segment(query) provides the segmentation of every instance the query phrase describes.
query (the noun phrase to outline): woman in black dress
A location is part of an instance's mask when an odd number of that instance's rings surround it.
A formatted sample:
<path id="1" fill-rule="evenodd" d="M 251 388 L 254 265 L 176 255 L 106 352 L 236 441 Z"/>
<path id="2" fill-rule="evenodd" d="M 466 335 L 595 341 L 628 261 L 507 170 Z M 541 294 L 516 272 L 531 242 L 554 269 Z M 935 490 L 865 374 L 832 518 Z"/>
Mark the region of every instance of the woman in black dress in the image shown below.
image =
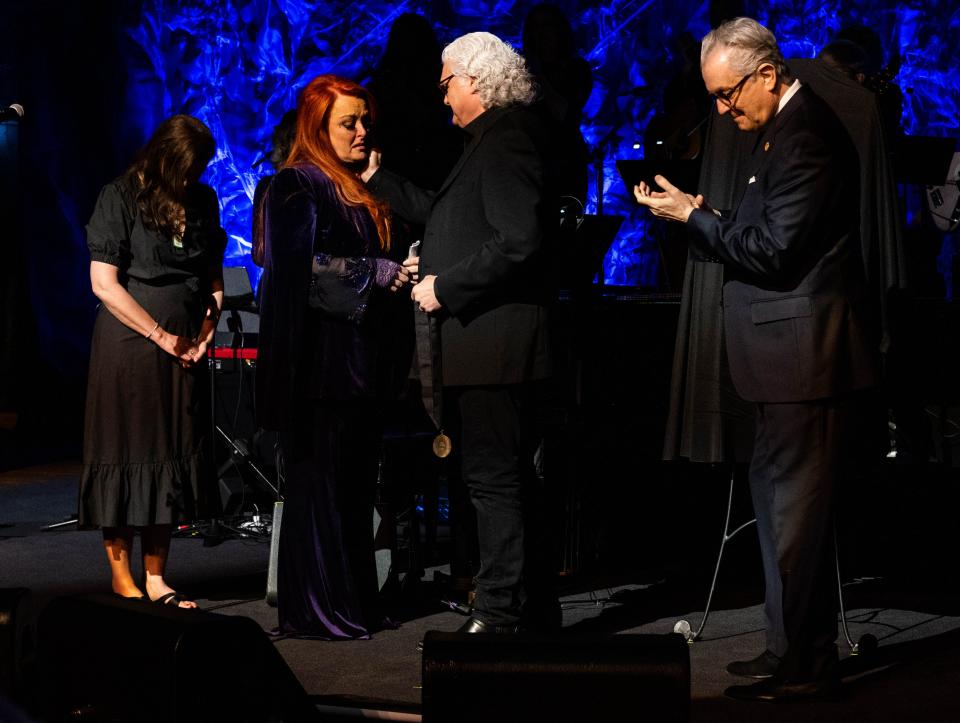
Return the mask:
<path id="1" fill-rule="evenodd" d="M 189 608 L 197 606 L 174 591 L 163 579 L 173 525 L 208 514 L 213 499 L 209 408 L 204 360 L 216 328 L 223 297 L 222 260 L 225 243 L 215 191 L 197 181 L 216 151 L 210 130 L 196 118 L 180 114 L 164 121 L 122 176 L 103 188 L 87 228 L 92 289 L 101 302 L 93 333 L 85 419 L 85 435 L 78 518 L 81 528 L 101 527 L 115 595 Z M 131 575 L 130 560 L 135 529 L 140 531 L 145 580 L 142 588 Z"/>
<path id="2" fill-rule="evenodd" d="M 262 427 L 279 430 L 287 486 L 279 546 L 277 601 L 281 633 L 327 639 L 365 638 L 385 622 L 380 614 L 373 540 L 373 511 L 380 443 L 375 394 L 379 312 L 387 289 L 397 290 L 408 278 L 400 265 L 380 256 L 389 246 L 390 234 L 386 207 L 369 194 L 357 175 L 370 153 L 369 132 L 373 107 L 370 92 L 351 82 L 328 74 L 315 78 L 303 91 L 298 105 L 296 137 L 284 167 L 272 180 L 258 211 L 254 246 L 265 251 L 257 380 L 257 414 Z"/>

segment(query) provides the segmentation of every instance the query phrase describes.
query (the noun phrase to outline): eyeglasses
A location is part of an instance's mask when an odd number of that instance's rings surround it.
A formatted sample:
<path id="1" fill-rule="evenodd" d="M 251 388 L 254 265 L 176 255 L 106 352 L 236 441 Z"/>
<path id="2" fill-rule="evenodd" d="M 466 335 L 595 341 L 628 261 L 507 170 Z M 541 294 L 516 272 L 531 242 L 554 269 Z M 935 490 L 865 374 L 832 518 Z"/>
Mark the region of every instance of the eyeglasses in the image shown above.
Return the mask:
<path id="1" fill-rule="evenodd" d="M 444 96 L 446 96 L 448 89 L 449 84 L 456 75 L 457 74 L 451 74 L 438 82 L 437 86 Z"/>
<path id="2" fill-rule="evenodd" d="M 757 72 L 755 70 L 745 76 L 727 91 L 717 91 L 711 95 L 718 101 L 730 109 L 736 109 L 736 103 L 743 88 L 748 79 L 752 77 Z"/>

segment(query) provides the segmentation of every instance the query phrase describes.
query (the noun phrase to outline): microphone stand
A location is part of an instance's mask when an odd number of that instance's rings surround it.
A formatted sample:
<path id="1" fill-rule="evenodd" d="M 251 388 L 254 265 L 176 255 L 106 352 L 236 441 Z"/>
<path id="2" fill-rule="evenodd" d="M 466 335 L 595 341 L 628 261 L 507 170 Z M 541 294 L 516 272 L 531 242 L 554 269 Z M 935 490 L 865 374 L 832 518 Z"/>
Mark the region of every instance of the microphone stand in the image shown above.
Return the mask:
<path id="1" fill-rule="evenodd" d="M 615 140 L 619 138 L 617 134 L 618 129 L 615 125 L 602 137 L 594 147 L 590 155 L 594 163 L 596 171 L 596 213 L 598 217 L 603 215 L 604 175 L 604 168 L 605 152 L 608 146 Z M 598 281 L 597 285 L 601 291 L 604 284 L 603 259 L 601 256 L 597 277 Z"/>
<path id="2" fill-rule="evenodd" d="M 603 215 L 604 173 L 604 168 L 605 152 L 608 145 L 615 140 L 620 139 L 617 134 L 618 128 L 613 126 L 595 145 L 590 157 L 594 161 L 596 170 L 596 215 L 600 216 Z"/>
<path id="3" fill-rule="evenodd" d="M 231 459 L 224 463 L 224 467 L 231 462 L 243 461 L 264 486 L 273 493 L 278 501 L 282 501 L 283 497 L 278 486 L 274 485 L 254 461 L 248 445 L 241 439 L 232 437 L 225 432 L 223 428 L 216 424 L 215 407 L 214 384 L 211 384 L 211 396 L 214 445 L 218 434 L 230 449 Z M 228 328 L 233 334 L 231 345 L 235 358 L 237 351 L 243 347 L 243 332 L 242 321 L 239 311 L 244 309 L 252 312 L 258 310 L 254 301 L 232 304 L 228 307 L 226 297 L 223 305 L 230 310 L 230 315 L 227 321 Z M 211 378 L 213 379 L 217 365 L 215 361 L 211 366 Z M 226 470 L 222 467 L 219 474 Z"/>
<path id="4" fill-rule="evenodd" d="M 208 352 L 208 360 L 210 379 L 210 414 L 211 432 L 210 436 L 211 460 L 217 460 L 218 444 L 223 444 L 228 452 L 228 458 L 217 468 L 216 479 L 218 483 L 229 468 L 242 463 L 252 472 L 254 481 L 275 496 L 277 501 L 282 501 L 283 497 L 278 486 L 271 481 L 254 460 L 250 445 L 247 441 L 228 434 L 217 422 L 217 373 L 220 360 L 216 354 L 217 346 L 215 342 Z M 251 295 L 238 296 L 224 296 L 223 311 L 228 311 L 227 326 L 232 335 L 230 347 L 234 352 L 234 360 L 239 359 L 238 353 L 243 347 L 243 329 L 240 311 L 258 312 L 257 306 Z M 236 528 L 227 524 L 222 515 L 212 518 L 206 526 L 193 525 L 177 530 L 175 534 L 198 534 L 203 537 L 205 546 L 213 546 L 221 543 L 230 536 L 248 537 L 252 536 L 249 530 Z M 269 535 L 270 529 L 257 531 L 256 536 Z M 259 525 L 260 514 L 254 515 L 254 522 Z M 239 527 L 246 528 L 246 522 Z M 245 483 L 241 475 L 241 485 Z"/>

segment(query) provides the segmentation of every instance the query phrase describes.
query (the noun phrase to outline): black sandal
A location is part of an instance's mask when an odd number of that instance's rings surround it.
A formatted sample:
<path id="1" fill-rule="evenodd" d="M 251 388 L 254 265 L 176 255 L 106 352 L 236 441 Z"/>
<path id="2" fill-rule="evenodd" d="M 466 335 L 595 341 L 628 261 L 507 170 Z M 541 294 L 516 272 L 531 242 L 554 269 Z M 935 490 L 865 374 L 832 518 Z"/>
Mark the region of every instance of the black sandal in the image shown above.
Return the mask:
<path id="1" fill-rule="evenodd" d="M 192 602 L 186 597 L 177 592 L 168 592 L 155 600 L 151 601 L 155 604 L 160 605 L 171 605 L 180 609 L 180 602 Z"/>

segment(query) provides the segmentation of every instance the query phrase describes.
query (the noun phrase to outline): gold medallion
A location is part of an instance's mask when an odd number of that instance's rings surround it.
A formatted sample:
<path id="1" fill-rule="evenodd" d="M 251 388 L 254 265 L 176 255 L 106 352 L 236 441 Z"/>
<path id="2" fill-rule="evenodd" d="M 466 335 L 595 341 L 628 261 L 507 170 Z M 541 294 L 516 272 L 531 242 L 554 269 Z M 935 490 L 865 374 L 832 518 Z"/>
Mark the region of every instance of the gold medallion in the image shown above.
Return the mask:
<path id="1" fill-rule="evenodd" d="M 768 140 L 764 145 L 764 150 L 765 152 L 769 150 L 770 146 L 770 142 Z"/>
<path id="2" fill-rule="evenodd" d="M 445 458 L 452 452 L 452 444 L 450 438 L 441 431 L 434 439 L 432 443 L 432 449 L 434 454 L 439 458 Z"/>

